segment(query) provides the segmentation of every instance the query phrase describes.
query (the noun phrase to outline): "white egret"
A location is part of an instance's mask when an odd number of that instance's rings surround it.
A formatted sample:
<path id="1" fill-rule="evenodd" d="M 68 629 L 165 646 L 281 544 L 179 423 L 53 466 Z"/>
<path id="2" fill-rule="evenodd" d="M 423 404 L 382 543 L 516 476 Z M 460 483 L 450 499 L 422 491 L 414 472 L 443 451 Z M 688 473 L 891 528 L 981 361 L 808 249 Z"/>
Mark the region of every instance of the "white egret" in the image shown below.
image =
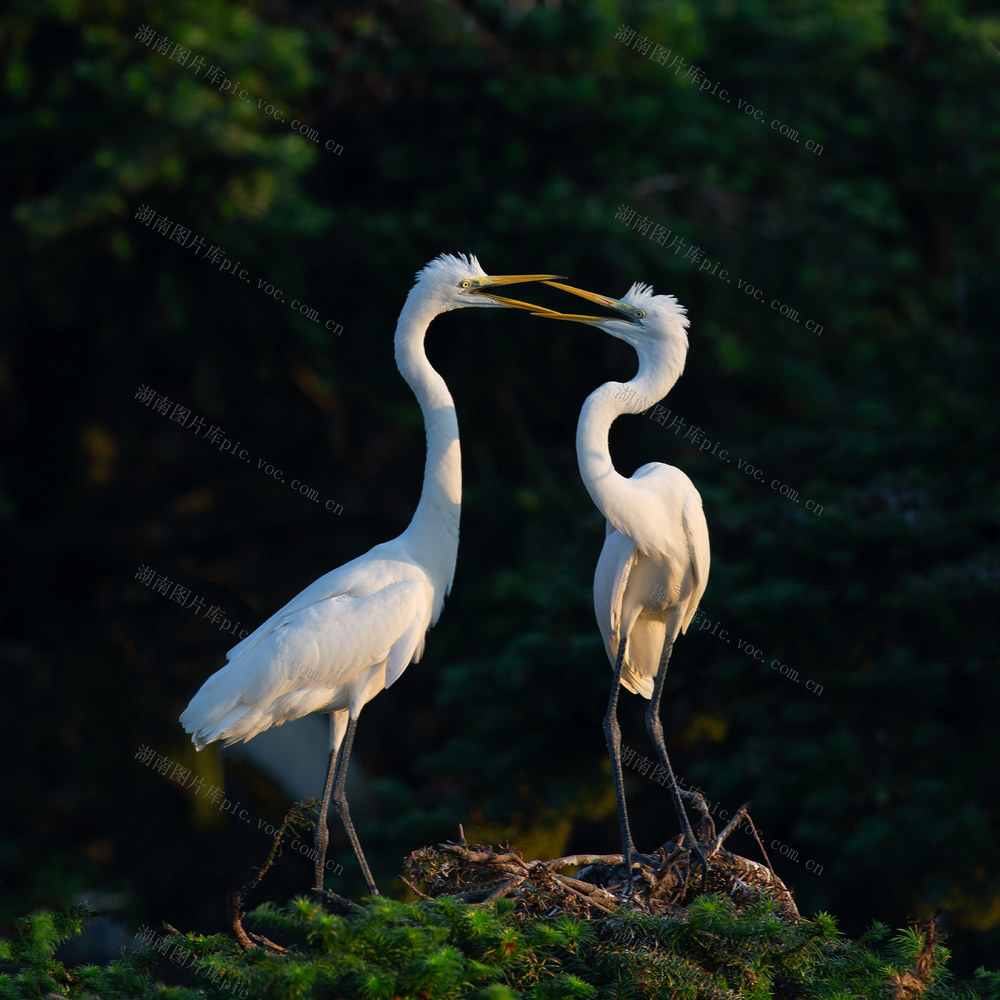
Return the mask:
<path id="1" fill-rule="evenodd" d="M 605 542 L 594 573 L 594 610 L 615 675 L 604 724 L 619 812 L 627 890 L 631 887 L 632 856 L 635 852 L 627 816 L 622 776 L 617 702 L 619 685 L 650 700 L 645 722 L 665 772 L 687 845 L 704 861 L 704 853 L 694 836 L 664 744 L 660 707 L 665 675 L 675 640 L 691 623 L 707 584 L 710 560 L 709 534 L 700 495 L 688 476 L 675 467 L 656 462 L 643 465 L 629 479 L 616 472 L 609 453 L 609 429 L 621 414 L 642 412 L 669 392 L 683 371 L 688 348 L 686 311 L 672 295 L 654 295 L 651 286 L 635 283 L 620 301 L 555 282 L 547 283 L 598 303 L 616 313 L 617 317 L 597 317 L 538 311 L 536 315 L 588 323 L 632 345 L 638 356 L 638 374 L 627 383 L 606 382 L 586 399 L 578 421 L 576 445 L 580 473 L 592 499 L 607 519 Z"/>
<path id="2" fill-rule="evenodd" d="M 461 470 L 458 425 L 453 401 L 445 382 L 427 360 L 423 342 L 428 325 L 441 313 L 463 307 L 508 306 L 532 310 L 538 307 L 492 294 L 491 289 L 504 284 L 540 281 L 555 275 L 487 276 L 474 256 L 442 255 L 421 269 L 397 320 L 394 354 L 399 371 L 416 396 L 424 418 L 427 450 L 422 492 L 414 517 L 404 533 L 317 579 L 228 652 L 227 664 L 207 679 L 179 719 L 199 750 L 219 739 L 226 746 L 249 739 L 270 728 L 315 712 L 331 713 L 329 764 L 316 829 L 315 889 L 322 892 L 328 835 L 327 816 L 331 794 L 371 894 L 378 892 L 352 823 L 345 792 L 346 775 L 359 712 L 378 692 L 394 683 L 410 663 L 421 659 L 427 630 L 437 622 L 453 580 L 457 557 L 461 498 Z"/>

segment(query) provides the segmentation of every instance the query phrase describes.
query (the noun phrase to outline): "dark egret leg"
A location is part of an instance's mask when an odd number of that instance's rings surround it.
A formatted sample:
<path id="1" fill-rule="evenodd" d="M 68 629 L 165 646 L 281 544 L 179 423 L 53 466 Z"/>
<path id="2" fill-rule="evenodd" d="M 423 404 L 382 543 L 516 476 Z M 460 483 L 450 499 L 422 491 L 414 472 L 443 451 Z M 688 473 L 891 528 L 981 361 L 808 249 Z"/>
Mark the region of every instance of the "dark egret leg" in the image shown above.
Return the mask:
<path id="1" fill-rule="evenodd" d="M 323 892 L 325 869 L 325 862 L 329 836 L 328 832 L 327 817 L 339 751 L 338 747 L 334 746 L 330 752 L 329 763 L 315 831 L 315 847 L 316 851 L 315 870 L 315 891 Z"/>
<path id="2" fill-rule="evenodd" d="M 341 739 L 337 735 L 337 721 L 334 715 L 332 722 L 331 750 L 328 770 L 316 828 L 315 891 L 323 893 L 328 835 L 327 817 L 331 797 L 358 860 L 370 894 L 379 895 L 364 855 L 350 816 L 345 789 L 347 770 L 356 727 L 356 719 L 349 719 Z"/>
<path id="3" fill-rule="evenodd" d="M 617 717 L 617 703 L 626 639 L 623 634 L 620 642 L 614 670 L 613 682 L 607 710 L 604 720 L 604 731 L 608 747 L 619 818 L 622 844 L 623 861 L 626 872 L 624 895 L 629 896 L 632 890 L 632 857 L 635 852 L 628 820 L 622 772 L 620 748 L 621 742 L 620 729 Z"/>
<path id="4" fill-rule="evenodd" d="M 357 723 L 357 719 L 351 718 L 348 723 L 342 746 L 337 758 L 333 790 L 333 802 L 353 848 L 370 894 L 374 896 L 380 895 L 363 852 L 350 815 L 345 788 L 346 779 L 349 760 Z"/>
<path id="5" fill-rule="evenodd" d="M 653 692 L 646 715 L 646 724 L 648 733 L 656 749 L 661 763 L 667 775 L 669 789 L 684 836 L 686 845 L 695 851 L 702 865 L 706 867 L 706 856 L 704 848 L 694 835 L 666 749 L 660 715 L 660 703 L 668 664 L 672 650 L 673 640 L 668 640 L 664 645 L 654 685 Z"/>

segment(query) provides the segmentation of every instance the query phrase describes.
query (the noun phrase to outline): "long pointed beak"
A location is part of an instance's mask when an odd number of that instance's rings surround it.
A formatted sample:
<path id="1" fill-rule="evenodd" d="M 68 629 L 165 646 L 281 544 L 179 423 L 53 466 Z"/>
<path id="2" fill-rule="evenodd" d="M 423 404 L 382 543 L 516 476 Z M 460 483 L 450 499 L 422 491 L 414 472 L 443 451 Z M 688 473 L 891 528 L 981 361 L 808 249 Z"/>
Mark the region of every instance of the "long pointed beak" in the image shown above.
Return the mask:
<path id="1" fill-rule="evenodd" d="M 469 294 L 485 297 L 503 305 L 524 310 L 546 312 L 551 310 L 528 303 L 494 294 L 489 289 L 496 286 L 517 283 L 546 282 L 562 277 L 558 275 L 544 274 L 531 274 L 527 275 L 509 275 L 491 276 L 481 279 L 482 284 L 478 287 L 469 290 Z"/>
<path id="2" fill-rule="evenodd" d="M 610 319 L 624 319 L 632 322 L 632 317 L 622 307 L 620 301 L 609 297 L 572 286 L 553 280 L 547 280 L 543 283 L 596 303 L 613 312 L 614 316 L 598 316 L 558 312 L 550 309 L 537 310 L 534 314 L 543 318 L 558 319 L 593 324 L 600 324 L 606 322 Z"/>

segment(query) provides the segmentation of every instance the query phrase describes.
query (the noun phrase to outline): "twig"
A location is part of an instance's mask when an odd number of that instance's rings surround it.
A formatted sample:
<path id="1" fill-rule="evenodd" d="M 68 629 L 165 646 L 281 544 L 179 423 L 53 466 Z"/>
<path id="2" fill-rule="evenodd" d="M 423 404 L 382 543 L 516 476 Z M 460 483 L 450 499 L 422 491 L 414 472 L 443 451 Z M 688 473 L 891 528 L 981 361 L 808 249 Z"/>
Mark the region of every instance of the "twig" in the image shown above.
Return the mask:
<path id="1" fill-rule="evenodd" d="M 915 929 L 924 929 L 924 940 L 921 950 L 916 956 L 912 970 L 895 973 L 886 980 L 886 984 L 894 989 L 893 1000 L 909 1000 L 922 996 L 934 978 L 933 968 L 937 936 L 936 922 L 940 914 L 940 910 L 929 921 L 912 924 Z"/>
<path id="2" fill-rule="evenodd" d="M 607 912 L 613 912 L 604 904 L 609 902 L 617 906 L 618 902 L 613 895 L 603 888 L 574 878 L 556 873 L 552 876 L 560 883 L 577 894 L 592 897 L 590 902 Z M 599 902 L 599 898 L 604 902 Z"/>
<path id="3" fill-rule="evenodd" d="M 594 907 L 606 914 L 611 914 L 613 909 L 604 905 L 589 895 L 587 895 L 570 885 L 565 885 L 564 888 L 569 892 L 578 897 L 590 907 Z M 554 877 L 562 883 L 564 877 L 557 874 Z"/>
<path id="4" fill-rule="evenodd" d="M 336 893 L 334 891 L 324 887 L 318 890 L 314 888 L 311 890 L 312 894 L 319 896 L 325 900 L 336 904 L 342 908 L 345 912 L 359 912 L 363 909 L 359 904 Z"/>
<path id="5" fill-rule="evenodd" d="M 506 882 L 501 882 L 498 886 L 482 887 L 465 891 L 457 894 L 448 894 L 450 899 L 472 903 L 481 903 L 489 901 L 494 897 L 494 893 L 500 892 L 495 898 L 499 898 L 521 881 L 523 877 L 517 877 Z"/>
<path id="6" fill-rule="evenodd" d="M 248 932 L 250 937 L 259 944 L 273 950 L 279 954 L 284 954 L 286 949 L 262 935 L 252 931 Z"/>
<path id="7" fill-rule="evenodd" d="M 764 857 L 771 875 L 774 880 L 779 881 L 762 843 L 751 817 L 747 814 L 747 820 L 750 825 L 756 842 Z"/>
<path id="8" fill-rule="evenodd" d="M 425 893 L 415 886 L 403 876 L 400 876 L 401 881 L 411 889 L 416 895 L 425 900 L 432 900 L 433 898 Z"/>
<path id="9" fill-rule="evenodd" d="M 512 878 L 499 886 L 491 892 L 484 898 L 483 902 L 493 902 L 505 896 L 524 881 L 527 876 L 521 875 Z"/>
<path id="10" fill-rule="evenodd" d="M 231 891 L 227 897 L 227 901 L 230 923 L 237 941 L 244 949 L 249 950 L 254 947 L 242 925 L 242 918 L 245 914 L 245 900 L 272 866 L 284 835 L 290 829 L 298 834 L 295 825 L 309 823 L 303 810 L 313 808 L 319 803 L 312 798 L 294 804 L 285 816 L 263 865 L 258 869 L 255 877 L 241 888 Z M 267 946 L 272 947 L 279 952 L 285 951 L 280 946 L 268 941 Z M 268 940 L 255 935 L 260 940 Z"/>
<path id="11" fill-rule="evenodd" d="M 721 834 L 717 837 L 713 846 L 709 853 L 709 857 L 715 854 L 721 847 L 724 842 L 746 813 L 750 803 L 748 801 L 741 806 L 737 812 L 727 824 Z"/>
<path id="12" fill-rule="evenodd" d="M 611 865 L 619 865 L 623 863 L 623 856 L 619 854 L 598 855 L 586 854 L 579 854 L 555 859 L 541 863 L 550 868 L 557 868 L 598 864 Z"/>
<path id="13" fill-rule="evenodd" d="M 470 862 L 487 863 L 494 867 L 512 874 L 517 874 L 521 871 L 527 872 L 530 868 L 519 854 L 512 852 L 501 854 L 491 851 L 475 851 L 461 844 L 441 844 L 439 848 Z"/>
<path id="14" fill-rule="evenodd" d="M 247 951 L 252 950 L 253 946 L 242 925 L 242 909 L 243 895 L 240 890 L 234 889 L 227 895 L 228 913 L 231 927 L 238 943 Z"/>

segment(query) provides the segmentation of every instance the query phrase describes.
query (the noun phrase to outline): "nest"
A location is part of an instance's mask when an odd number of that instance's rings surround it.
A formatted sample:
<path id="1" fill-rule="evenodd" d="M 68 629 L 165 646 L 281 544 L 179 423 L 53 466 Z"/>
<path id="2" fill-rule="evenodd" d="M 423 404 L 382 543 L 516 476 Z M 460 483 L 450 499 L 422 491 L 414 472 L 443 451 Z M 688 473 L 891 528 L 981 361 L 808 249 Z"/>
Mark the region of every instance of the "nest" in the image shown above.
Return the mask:
<path id="1" fill-rule="evenodd" d="M 516 903 L 516 912 L 524 916 L 553 916 L 564 914 L 577 918 L 601 918 L 625 908 L 657 916 L 681 916 L 691 900 L 709 893 L 724 894 L 740 909 L 768 900 L 777 901 L 781 917 L 795 923 L 801 919 L 791 893 L 770 867 L 724 850 L 721 844 L 746 813 L 745 805 L 718 837 L 711 816 L 700 794 L 688 793 L 702 812 L 697 845 L 684 846 L 682 834 L 652 854 L 633 857 L 631 891 L 626 891 L 626 873 L 622 855 L 578 854 L 550 860 L 526 860 L 517 849 L 467 843 L 464 839 L 414 851 L 404 862 L 403 881 L 425 900 L 445 895 L 476 904 L 507 897 Z"/>

